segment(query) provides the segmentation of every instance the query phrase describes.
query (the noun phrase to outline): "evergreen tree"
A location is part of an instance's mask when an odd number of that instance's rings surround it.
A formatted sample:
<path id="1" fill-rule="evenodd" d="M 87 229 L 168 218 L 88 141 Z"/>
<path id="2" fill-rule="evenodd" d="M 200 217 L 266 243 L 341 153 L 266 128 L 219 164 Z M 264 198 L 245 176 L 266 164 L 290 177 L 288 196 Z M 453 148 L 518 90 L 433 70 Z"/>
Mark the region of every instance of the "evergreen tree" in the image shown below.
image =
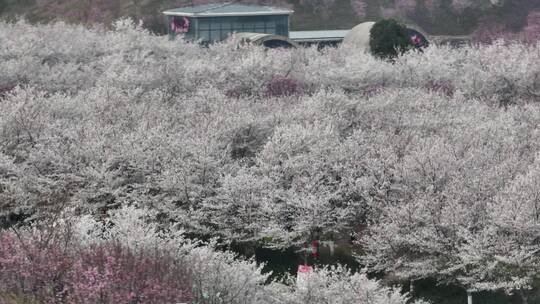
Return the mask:
<path id="1" fill-rule="evenodd" d="M 392 59 L 406 52 L 411 46 L 410 38 L 406 27 L 400 23 L 393 19 L 384 19 L 375 23 L 370 31 L 370 46 L 372 54 L 383 59 Z"/>

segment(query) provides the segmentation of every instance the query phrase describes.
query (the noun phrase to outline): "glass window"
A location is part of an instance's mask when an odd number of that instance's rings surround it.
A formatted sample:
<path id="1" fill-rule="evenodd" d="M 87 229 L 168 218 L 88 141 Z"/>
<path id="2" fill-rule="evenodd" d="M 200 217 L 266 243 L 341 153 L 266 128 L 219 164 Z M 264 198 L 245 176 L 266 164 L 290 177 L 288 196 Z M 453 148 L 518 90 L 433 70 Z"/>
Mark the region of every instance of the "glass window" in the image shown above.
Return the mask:
<path id="1" fill-rule="evenodd" d="M 246 32 L 253 32 L 255 28 L 253 22 L 245 22 L 243 25 L 243 31 Z"/>
<path id="2" fill-rule="evenodd" d="M 282 25 L 278 25 L 277 29 L 276 30 L 276 34 L 279 35 L 285 36 L 287 35 L 286 28 L 286 27 Z"/>
<path id="3" fill-rule="evenodd" d="M 255 25 L 256 28 L 259 28 L 264 29 L 265 25 L 265 24 L 264 20 L 256 20 L 254 25 Z"/>
<path id="4" fill-rule="evenodd" d="M 210 25 L 209 20 L 207 20 L 203 18 L 199 18 L 199 29 L 202 30 L 208 30 L 210 29 Z"/>
<path id="5" fill-rule="evenodd" d="M 233 27 L 231 21 L 229 20 L 223 20 L 221 24 L 221 29 L 227 31 L 231 31 Z"/>
<path id="6" fill-rule="evenodd" d="M 210 40 L 214 41 L 218 41 L 221 40 L 221 31 L 219 30 L 211 30 L 210 33 Z"/>
<path id="7" fill-rule="evenodd" d="M 224 40 L 228 38 L 232 33 L 231 31 L 222 30 L 221 35 L 221 40 Z"/>
<path id="8" fill-rule="evenodd" d="M 277 33 L 276 29 L 276 25 L 274 21 L 271 21 L 266 24 L 266 33 L 276 34 Z"/>
<path id="9" fill-rule="evenodd" d="M 230 19 L 232 19 L 232 25 L 233 29 L 237 29 L 241 30 L 244 23 L 241 17 L 235 17 Z"/>
<path id="10" fill-rule="evenodd" d="M 200 39 L 204 41 L 210 41 L 210 31 L 205 30 L 201 30 L 200 32 L 199 30 L 199 35 L 198 39 Z"/>
<path id="11" fill-rule="evenodd" d="M 219 20 L 217 21 L 214 19 L 210 20 L 209 19 L 210 29 L 211 30 L 215 30 L 220 28 L 220 24 Z"/>

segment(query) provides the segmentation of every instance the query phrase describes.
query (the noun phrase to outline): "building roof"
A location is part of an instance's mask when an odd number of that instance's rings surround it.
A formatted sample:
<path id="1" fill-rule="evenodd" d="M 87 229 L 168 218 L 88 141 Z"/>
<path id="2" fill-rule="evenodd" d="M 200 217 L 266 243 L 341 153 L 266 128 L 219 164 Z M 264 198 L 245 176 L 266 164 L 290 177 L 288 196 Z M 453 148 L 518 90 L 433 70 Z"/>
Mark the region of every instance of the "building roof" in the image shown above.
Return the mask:
<path id="1" fill-rule="evenodd" d="M 372 27 L 374 26 L 375 22 L 364 22 L 352 28 L 350 32 L 346 36 L 343 41 L 343 46 L 350 46 L 363 51 L 368 52 L 370 49 L 370 32 Z"/>
<path id="2" fill-rule="evenodd" d="M 349 30 L 320 30 L 316 31 L 290 31 L 289 35 L 290 39 L 296 42 L 311 42 L 332 41 L 339 41 L 343 40 L 346 35 L 351 31 Z"/>
<path id="3" fill-rule="evenodd" d="M 252 5 L 228 3 L 222 3 L 220 4 L 209 4 L 178 8 L 165 11 L 164 14 L 174 16 L 199 17 L 207 17 L 230 16 L 246 16 L 269 15 L 289 15 L 294 12 L 291 10 L 267 6 Z"/>

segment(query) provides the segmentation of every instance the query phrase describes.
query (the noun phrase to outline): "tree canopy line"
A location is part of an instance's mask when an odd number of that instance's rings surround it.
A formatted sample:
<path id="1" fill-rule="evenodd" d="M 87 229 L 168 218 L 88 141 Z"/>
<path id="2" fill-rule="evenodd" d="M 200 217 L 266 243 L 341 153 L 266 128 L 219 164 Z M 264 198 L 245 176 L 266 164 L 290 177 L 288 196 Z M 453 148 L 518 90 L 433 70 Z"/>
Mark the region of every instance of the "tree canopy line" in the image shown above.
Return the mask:
<path id="1" fill-rule="evenodd" d="M 295 9 L 291 25 L 294 30 L 347 29 L 362 22 L 387 18 L 396 18 L 418 24 L 431 34 L 442 35 L 464 35 L 487 26 L 501 28 L 506 32 L 516 32 L 526 26 L 527 15 L 540 7 L 537 0 L 462 0 L 458 1 L 442 0 L 313 0 L 308 1 L 270 0 L 242 0 L 241 3 L 270 5 Z M 150 0 L 83 0 L 61 1 L 44 0 L 40 1 L 0 0 L 0 17 L 11 18 L 18 16 L 23 16 L 32 22 L 57 21 L 61 20 L 81 24 L 112 24 L 118 17 L 127 16 L 143 21 L 145 27 L 157 33 L 166 33 L 166 24 L 161 15 L 162 11 L 172 8 L 210 3 L 227 2 L 211 0 L 173 0 L 166 1 Z"/>
<path id="2" fill-rule="evenodd" d="M 188 266 L 202 251 L 216 265 L 244 265 L 242 278 L 249 278 L 249 288 L 263 299 L 266 292 L 285 299 L 282 303 L 306 303 L 313 294 L 322 302 L 340 296 L 348 304 L 359 297 L 352 285 L 376 289 L 380 303 L 405 303 L 409 298 L 360 273 L 354 274 L 341 268 L 319 272 L 310 294 L 289 289 L 291 285 L 263 285 L 266 278 L 253 263 L 235 260 L 231 253 L 220 254 L 209 245 L 189 247 L 173 233 L 181 229 L 189 236 L 217 237 L 219 241 L 276 248 L 300 246 L 318 229 L 325 235 L 357 232 L 358 259 L 371 271 L 385 272 L 402 283 L 425 278 L 458 285 L 471 292 L 503 290 L 534 302 L 537 298 L 540 259 L 538 199 L 540 64 L 538 45 L 515 42 L 458 48 L 431 45 L 422 51 L 408 51 L 389 61 L 349 48 L 274 50 L 220 43 L 205 48 L 153 35 L 128 20 L 117 20 L 113 30 L 55 23 L 36 26 L 22 21 L 0 23 L 0 87 L 4 88 L 0 96 L 0 199 L 3 224 L 13 229 L 2 231 L 2 240 L 14 248 L 0 254 L 20 256 L 28 252 L 20 245 L 40 239 L 40 219 L 55 217 L 61 209 L 73 219 L 73 243 L 61 241 L 49 244 L 77 244 L 75 252 L 58 246 L 70 262 L 83 255 L 118 254 L 108 242 L 117 241 L 130 250 L 145 250 L 141 240 L 146 240 L 179 258 L 171 260 Z M 242 285 L 223 274 L 220 278 L 204 277 L 199 282 L 219 281 L 226 285 L 198 285 L 184 294 L 201 303 L 233 287 L 224 283 Z M 105 228 L 116 210 L 132 216 L 115 222 L 145 228 L 139 234 L 121 233 L 109 238 Z M 41 284 L 28 281 L 28 289 L 0 290 L 0 294 L 34 291 Z M 206 275 L 186 267 L 186 277 Z M 10 267 L 24 267 L 23 259 L 14 259 Z M 87 259 L 82 269 L 92 268 L 94 259 Z M 87 222 L 91 230 L 74 224 Z M 97 252 L 92 246 L 105 243 Z"/>

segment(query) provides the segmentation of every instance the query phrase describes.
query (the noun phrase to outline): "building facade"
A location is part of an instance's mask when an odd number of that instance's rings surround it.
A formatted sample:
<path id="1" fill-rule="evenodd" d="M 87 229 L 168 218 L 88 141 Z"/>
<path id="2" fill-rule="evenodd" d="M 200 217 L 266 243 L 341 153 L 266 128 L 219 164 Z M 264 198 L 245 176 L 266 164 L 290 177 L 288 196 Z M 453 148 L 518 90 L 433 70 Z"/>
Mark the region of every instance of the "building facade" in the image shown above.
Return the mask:
<path id="1" fill-rule="evenodd" d="M 172 37 L 179 35 L 183 35 L 184 39 L 206 43 L 210 43 L 224 40 L 234 33 L 261 33 L 289 37 L 289 16 L 294 12 L 290 10 L 264 6 L 248 5 L 225 3 L 223 4 L 217 4 L 201 5 L 170 10 L 163 12 L 167 17 L 169 35 Z"/>

